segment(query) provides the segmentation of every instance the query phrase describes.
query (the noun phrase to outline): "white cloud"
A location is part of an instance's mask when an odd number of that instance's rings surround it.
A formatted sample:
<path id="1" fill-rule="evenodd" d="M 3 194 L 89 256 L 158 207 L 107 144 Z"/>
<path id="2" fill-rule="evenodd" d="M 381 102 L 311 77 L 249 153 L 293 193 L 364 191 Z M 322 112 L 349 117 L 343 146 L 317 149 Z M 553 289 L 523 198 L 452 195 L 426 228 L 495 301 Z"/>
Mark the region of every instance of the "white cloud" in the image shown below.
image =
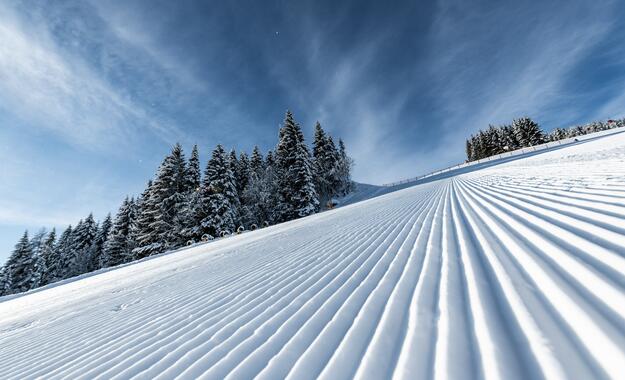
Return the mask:
<path id="1" fill-rule="evenodd" d="M 136 50 L 146 54 L 152 63 L 162 69 L 188 91 L 206 91 L 208 87 L 205 79 L 193 74 L 195 69 L 189 60 L 184 60 L 181 56 L 163 48 L 154 37 L 155 23 L 147 25 L 139 18 L 140 14 L 129 12 L 126 8 L 100 1 L 91 1 L 90 3 L 113 33 L 116 38 Z"/>
<path id="2" fill-rule="evenodd" d="M 82 58 L 66 53 L 52 37 L 44 22 L 28 22 L 16 12 L 5 5 L 0 11 L 0 94 L 5 112 L 9 112 L 32 125 L 45 128 L 57 134 L 69 142 L 93 149 L 123 143 L 136 132 L 136 128 L 146 128 L 162 138 L 169 139 L 181 132 L 169 125 L 165 126 L 130 98 L 117 91 L 94 71 L 89 66 Z"/>

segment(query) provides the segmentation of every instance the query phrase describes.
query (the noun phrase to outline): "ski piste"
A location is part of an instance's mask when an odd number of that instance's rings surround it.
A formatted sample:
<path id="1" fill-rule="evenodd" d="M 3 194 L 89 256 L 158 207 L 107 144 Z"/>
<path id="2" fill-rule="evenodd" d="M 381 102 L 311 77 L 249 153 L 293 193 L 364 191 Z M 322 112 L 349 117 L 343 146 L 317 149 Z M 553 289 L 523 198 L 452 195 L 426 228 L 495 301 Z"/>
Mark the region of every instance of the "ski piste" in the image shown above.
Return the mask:
<path id="1" fill-rule="evenodd" d="M 112 269 L 100 271 L 22 294 L 0 298 L 0 378 L 90 379 L 139 378 L 261 379 L 358 378 L 438 379 L 622 378 L 625 360 L 625 133 L 616 133 L 538 153 L 521 154 L 506 162 L 468 170 L 312 216 L 161 255 Z"/>

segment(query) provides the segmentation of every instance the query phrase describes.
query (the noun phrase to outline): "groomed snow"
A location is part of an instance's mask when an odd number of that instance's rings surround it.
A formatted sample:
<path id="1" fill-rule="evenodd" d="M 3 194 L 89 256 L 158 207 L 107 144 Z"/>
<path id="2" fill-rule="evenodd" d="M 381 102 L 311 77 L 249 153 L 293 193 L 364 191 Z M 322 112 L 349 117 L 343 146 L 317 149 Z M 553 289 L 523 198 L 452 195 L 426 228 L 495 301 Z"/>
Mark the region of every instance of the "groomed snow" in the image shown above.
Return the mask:
<path id="1" fill-rule="evenodd" d="M 135 378 L 277 379 L 342 378 L 468 379 L 485 377 L 506 379 L 551 378 L 622 378 L 625 373 L 625 133 L 621 133 L 420 185 L 307 218 L 161 256 L 0 302 L 0 378 L 90 379 Z"/>

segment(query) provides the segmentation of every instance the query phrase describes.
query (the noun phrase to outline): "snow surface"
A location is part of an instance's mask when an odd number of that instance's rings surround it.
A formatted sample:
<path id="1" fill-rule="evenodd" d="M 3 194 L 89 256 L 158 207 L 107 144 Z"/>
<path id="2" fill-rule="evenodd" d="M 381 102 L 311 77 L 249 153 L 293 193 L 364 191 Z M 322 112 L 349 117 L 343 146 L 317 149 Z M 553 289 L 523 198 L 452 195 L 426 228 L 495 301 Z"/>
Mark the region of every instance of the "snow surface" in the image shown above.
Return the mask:
<path id="1" fill-rule="evenodd" d="M 553 378 L 624 378 L 625 367 L 625 132 L 423 184 L 306 218 L 160 256 L 19 296 L 5 297 L 0 304 L 0 378 L 74 378 L 78 379 L 113 378 L 302 379 L 385 378 L 500 378 L 504 379 Z"/>

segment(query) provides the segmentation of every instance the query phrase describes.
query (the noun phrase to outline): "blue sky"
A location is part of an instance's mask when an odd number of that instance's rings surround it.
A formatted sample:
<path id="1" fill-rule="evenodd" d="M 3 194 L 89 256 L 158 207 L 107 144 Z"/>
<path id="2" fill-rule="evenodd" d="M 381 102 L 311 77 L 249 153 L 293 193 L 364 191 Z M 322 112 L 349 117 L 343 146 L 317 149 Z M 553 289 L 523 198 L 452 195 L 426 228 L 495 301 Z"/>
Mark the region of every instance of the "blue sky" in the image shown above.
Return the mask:
<path id="1" fill-rule="evenodd" d="M 267 150 L 275 145 L 278 126 L 289 107 L 309 138 L 316 119 L 333 135 L 343 138 L 356 163 L 353 177 L 361 182 L 381 183 L 415 175 L 462 161 L 464 137 L 478 129 L 529 114 L 546 129 L 625 115 L 625 5 L 618 1 L 466 1 L 460 0 L 387 2 L 373 1 L 56 1 L 52 2 L 7 0 L 0 2 L 0 261 L 6 257 L 24 229 L 74 224 L 93 210 L 97 219 L 116 209 L 125 195 L 139 193 L 173 143 L 180 141 L 187 150 L 197 142 L 204 162 L 215 143 L 248 151 L 256 144 Z"/>

